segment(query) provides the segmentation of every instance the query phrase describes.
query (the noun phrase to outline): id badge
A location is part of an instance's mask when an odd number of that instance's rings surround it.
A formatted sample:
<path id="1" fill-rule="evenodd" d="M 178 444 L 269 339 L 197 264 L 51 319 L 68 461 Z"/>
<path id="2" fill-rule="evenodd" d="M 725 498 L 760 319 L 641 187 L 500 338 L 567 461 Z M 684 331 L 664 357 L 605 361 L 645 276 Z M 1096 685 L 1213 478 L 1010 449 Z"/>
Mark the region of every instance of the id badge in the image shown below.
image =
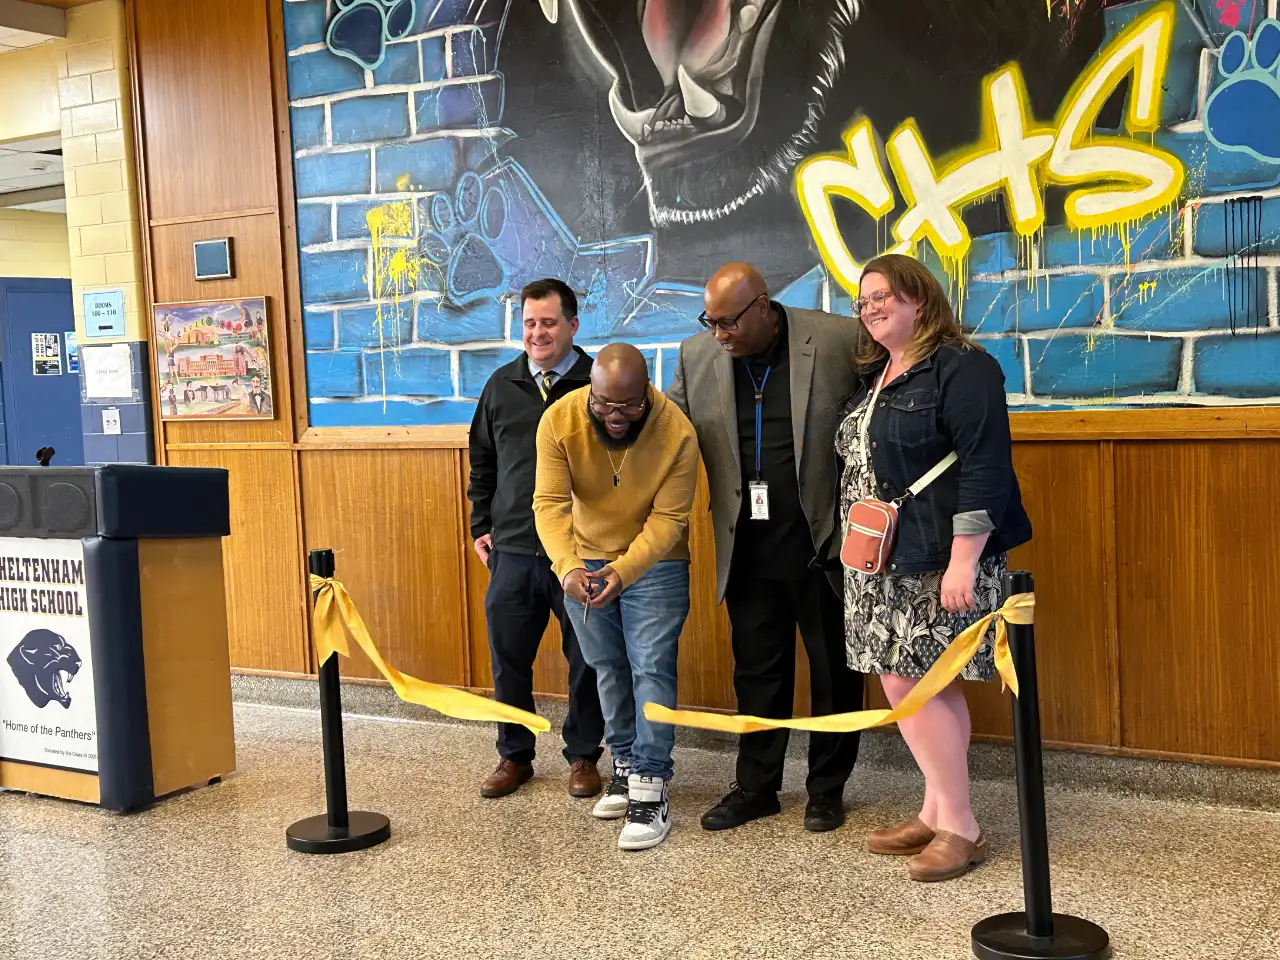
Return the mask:
<path id="1" fill-rule="evenodd" d="M 759 481 L 749 483 L 750 511 L 750 520 L 769 520 L 768 486 L 766 482 Z"/>

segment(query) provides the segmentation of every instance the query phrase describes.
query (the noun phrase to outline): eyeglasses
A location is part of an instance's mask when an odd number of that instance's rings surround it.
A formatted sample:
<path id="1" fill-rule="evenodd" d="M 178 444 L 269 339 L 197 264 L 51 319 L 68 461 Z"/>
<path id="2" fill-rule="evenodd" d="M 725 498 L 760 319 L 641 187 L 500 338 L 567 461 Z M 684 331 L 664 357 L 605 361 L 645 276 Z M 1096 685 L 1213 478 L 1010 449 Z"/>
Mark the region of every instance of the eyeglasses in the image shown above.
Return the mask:
<path id="1" fill-rule="evenodd" d="M 643 413 L 646 407 L 646 400 L 637 404 L 612 402 L 599 400 L 593 393 L 589 391 L 588 398 L 592 410 L 601 418 L 607 417 L 609 413 L 616 411 L 628 417 L 636 417 Z"/>
<path id="2" fill-rule="evenodd" d="M 869 307 L 876 309 L 881 308 L 888 299 L 895 295 L 890 291 L 883 291 L 871 295 L 867 297 L 863 297 L 852 301 L 852 313 L 855 318 L 861 318 L 863 312 Z"/>
<path id="3" fill-rule="evenodd" d="M 712 319 L 704 312 L 699 315 L 698 322 L 707 329 L 712 330 L 719 328 L 727 331 L 731 331 L 736 329 L 740 320 L 745 313 L 757 304 L 762 297 L 758 296 L 749 303 L 732 319 L 724 320 Z"/>

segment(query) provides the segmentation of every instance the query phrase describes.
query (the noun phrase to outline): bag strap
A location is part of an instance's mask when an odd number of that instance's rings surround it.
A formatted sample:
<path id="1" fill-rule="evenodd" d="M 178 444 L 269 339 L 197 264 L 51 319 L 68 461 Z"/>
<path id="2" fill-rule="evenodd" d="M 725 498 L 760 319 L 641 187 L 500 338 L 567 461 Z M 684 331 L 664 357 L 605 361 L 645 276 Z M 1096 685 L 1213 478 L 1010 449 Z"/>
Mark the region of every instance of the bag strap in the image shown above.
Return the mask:
<path id="1" fill-rule="evenodd" d="M 898 503 L 917 496 L 926 488 L 937 479 L 958 460 L 958 454 L 954 450 L 909 487 L 905 495 L 898 499 Z"/>
<path id="2" fill-rule="evenodd" d="M 904 495 L 892 501 L 895 506 L 899 506 L 907 500 L 916 497 L 958 461 L 958 454 L 954 450 L 944 458 L 909 487 Z M 887 363 L 884 372 L 877 380 L 869 401 L 867 410 L 860 424 L 860 450 L 864 464 L 870 462 L 869 449 L 869 425 L 879 396 L 887 378 L 889 366 Z"/>

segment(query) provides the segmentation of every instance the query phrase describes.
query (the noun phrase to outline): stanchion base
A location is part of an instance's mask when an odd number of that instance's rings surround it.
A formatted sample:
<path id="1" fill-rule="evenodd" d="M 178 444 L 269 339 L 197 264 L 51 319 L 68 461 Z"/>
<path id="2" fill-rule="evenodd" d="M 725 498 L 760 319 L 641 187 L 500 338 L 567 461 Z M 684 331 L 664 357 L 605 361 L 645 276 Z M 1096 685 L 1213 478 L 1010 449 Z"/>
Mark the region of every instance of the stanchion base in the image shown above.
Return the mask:
<path id="1" fill-rule="evenodd" d="M 1053 914 L 1053 936 L 1048 938 L 1032 937 L 1027 931 L 1026 913 L 1018 912 L 993 916 L 979 922 L 972 928 L 972 949 L 978 960 L 1105 960 L 1111 952 L 1108 934 L 1103 928 L 1089 921 L 1069 915 Z"/>
<path id="2" fill-rule="evenodd" d="M 286 831 L 287 844 L 290 850 L 314 854 L 333 854 L 349 852 L 374 847 L 390 838 L 390 823 L 387 817 L 379 813 L 351 810 L 348 814 L 348 829 L 336 830 L 329 827 L 327 815 L 318 815 L 295 822 Z"/>

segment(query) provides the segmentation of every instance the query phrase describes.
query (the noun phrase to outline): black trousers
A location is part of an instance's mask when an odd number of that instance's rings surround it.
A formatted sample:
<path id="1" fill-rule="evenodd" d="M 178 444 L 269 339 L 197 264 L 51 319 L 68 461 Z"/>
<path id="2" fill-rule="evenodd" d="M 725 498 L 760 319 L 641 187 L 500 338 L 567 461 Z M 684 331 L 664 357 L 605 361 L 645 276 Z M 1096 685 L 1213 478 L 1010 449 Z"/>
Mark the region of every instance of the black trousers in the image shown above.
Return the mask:
<path id="1" fill-rule="evenodd" d="M 790 718 L 793 714 L 795 671 L 795 636 L 798 625 L 810 664 L 812 714 L 816 716 L 862 709 L 863 677 L 846 666 L 843 605 L 824 573 L 809 570 L 803 579 L 788 581 L 762 579 L 732 571 L 725 599 L 732 627 L 735 689 L 740 713 L 771 718 Z M 788 729 L 745 734 L 740 737 L 737 764 L 737 781 L 745 791 L 760 792 L 781 790 Z M 808 791 L 810 796 L 842 792 L 858 756 L 859 734 L 810 733 Z"/>
<path id="2" fill-rule="evenodd" d="M 547 557 L 496 551 L 489 556 L 491 578 L 484 600 L 496 700 L 535 713 L 533 690 L 533 665 L 550 615 L 554 613 L 561 626 L 563 650 L 569 666 L 568 712 L 562 732 L 565 758 L 571 762 L 579 759 L 598 760 L 602 754 L 604 726 L 595 673 L 586 663 L 569 620 L 565 614 L 562 588 Z M 535 735 L 519 724 L 498 724 L 497 748 L 501 757 L 522 764 L 532 763 L 535 755 Z"/>

